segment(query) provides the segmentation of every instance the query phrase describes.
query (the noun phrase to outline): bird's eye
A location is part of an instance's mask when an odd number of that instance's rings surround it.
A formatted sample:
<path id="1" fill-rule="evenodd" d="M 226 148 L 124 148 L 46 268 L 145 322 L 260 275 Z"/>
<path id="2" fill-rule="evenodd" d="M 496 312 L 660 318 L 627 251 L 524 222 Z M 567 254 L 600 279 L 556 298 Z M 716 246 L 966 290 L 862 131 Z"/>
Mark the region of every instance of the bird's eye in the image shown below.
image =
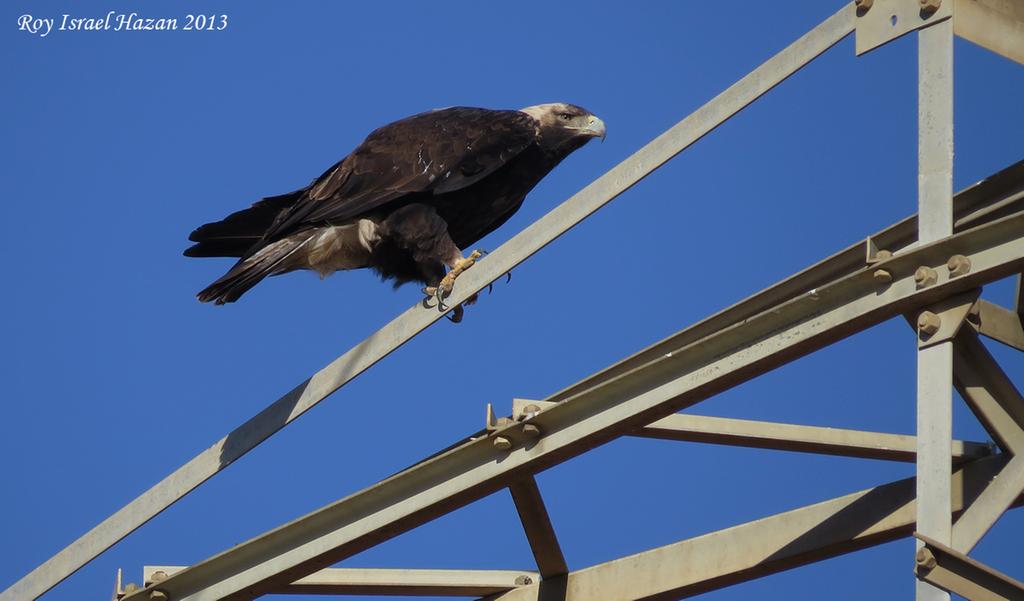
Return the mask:
<path id="1" fill-rule="evenodd" d="M 560 115 L 559 113 L 559 118 L 564 121 L 567 121 L 571 119 L 571 115 L 567 113 L 561 113 Z"/>

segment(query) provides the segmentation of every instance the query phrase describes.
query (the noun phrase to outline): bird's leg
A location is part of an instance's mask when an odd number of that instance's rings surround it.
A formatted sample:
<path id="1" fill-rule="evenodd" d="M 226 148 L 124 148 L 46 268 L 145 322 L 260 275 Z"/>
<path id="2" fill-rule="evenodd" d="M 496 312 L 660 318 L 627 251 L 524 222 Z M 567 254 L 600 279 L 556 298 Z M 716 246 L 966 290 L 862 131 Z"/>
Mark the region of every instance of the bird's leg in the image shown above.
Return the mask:
<path id="1" fill-rule="evenodd" d="M 484 252 L 479 250 L 473 250 L 468 257 L 462 257 L 460 252 L 454 258 L 447 262 L 449 270 L 441 280 L 434 291 L 434 293 L 439 303 L 445 298 L 450 295 L 454 287 L 455 280 L 465 271 L 474 265 L 476 261 L 483 256 Z"/>
<path id="2" fill-rule="evenodd" d="M 436 298 L 439 311 L 447 311 L 448 307 L 444 303 L 444 299 L 450 295 L 454 287 L 454 281 L 463 272 L 473 266 L 478 259 L 484 255 L 487 251 L 477 250 L 472 251 L 468 257 L 463 257 L 457 249 L 451 259 L 445 262 L 450 270 L 438 281 L 437 285 L 428 285 L 421 290 L 426 296 L 425 303 L 432 297 Z M 478 294 L 474 293 L 461 303 L 453 308 L 447 318 L 454 323 L 460 323 L 464 315 L 464 306 L 475 304 L 479 298 Z"/>

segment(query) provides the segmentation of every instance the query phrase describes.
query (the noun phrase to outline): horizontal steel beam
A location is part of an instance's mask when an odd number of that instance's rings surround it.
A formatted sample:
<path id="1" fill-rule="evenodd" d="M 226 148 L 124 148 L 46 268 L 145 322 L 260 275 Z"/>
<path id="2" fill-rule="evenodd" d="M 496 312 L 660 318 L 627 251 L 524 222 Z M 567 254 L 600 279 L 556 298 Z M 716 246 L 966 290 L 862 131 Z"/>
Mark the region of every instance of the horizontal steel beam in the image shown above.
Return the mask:
<path id="1" fill-rule="evenodd" d="M 896 316 L 1020 271 L 1024 266 L 1024 213 L 1018 213 L 898 255 L 879 264 L 891 273 L 891 282 L 879 283 L 868 268 L 767 310 L 734 327 L 714 332 L 694 344 L 672 350 L 628 374 L 589 388 L 529 419 L 468 442 L 353 495 L 194 566 L 159 584 L 174 601 L 254 598 L 279 585 L 297 579 L 509 485 L 524 474 L 535 473 L 852 334 Z M 971 272 L 951 278 L 944 267 L 952 254 L 962 254 L 972 262 Z M 913 274 L 921 265 L 935 269 L 939 276 L 933 285 L 919 289 Z M 495 436 L 503 437 L 509 445 L 494 446 Z M 145 598 L 147 591 L 128 597 L 134 601 Z M 526 424 L 536 430 L 528 434 L 522 431 Z"/>
<path id="2" fill-rule="evenodd" d="M 914 534 L 925 545 L 917 551 L 915 571 L 919 578 L 935 586 L 973 601 L 1019 601 L 1024 598 L 1024 584 L 963 554 L 921 534 Z"/>
<path id="3" fill-rule="evenodd" d="M 0 594 L 0 601 L 19 601 L 38 597 L 305 412 L 438 320 L 442 314 L 435 308 L 427 309 L 418 303 L 217 442 Z M 852 32 L 854 13 L 853 4 L 849 4 L 648 144 L 505 243 L 461 277 L 447 303 L 455 307 L 508 272 L 730 118 Z"/>
<path id="4" fill-rule="evenodd" d="M 705 416 L 686 413 L 670 415 L 631 433 L 635 437 L 790 451 L 895 461 L 914 462 L 916 457 L 916 440 L 914 436 L 816 426 Z M 992 454 L 993 448 L 986 443 L 953 440 L 951 460 L 956 464 Z M 513 405 L 513 419 L 518 418 L 518 409 L 528 403 L 542 410 L 557 405 L 551 402 L 515 399 Z"/>
<path id="5" fill-rule="evenodd" d="M 635 432 L 636 436 L 671 440 L 833 455 L 907 462 L 914 462 L 916 457 L 916 440 L 913 436 L 844 429 L 682 414 L 674 414 L 657 421 Z M 952 461 L 957 463 L 990 455 L 992 451 L 988 444 L 955 440 L 953 446 Z"/>
<path id="6" fill-rule="evenodd" d="M 269 592 L 273 594 L 376 595 L 415 596 L 457 596 L 476 597 L 503 592 L 539 581 L 541 577 L 536 572 L 505 570 L 386 569 L 358 568 L 327 568 Z M 167 577 L 183 570 L 185 566 L 145 566 L 144 571 L 144 581 L 147 586 L 160 582 Z"/>
<path id="7" fill-rule="evenodd" d="M 850 494 L 569 573 L 566 577 L 518 588 L 495 597 L 490 601 L 618 601 L 679 599 L 779 572 L 820 560 L 880 544 L 911 535 L 916 515 L 914 478 L 910 478 Z M 956 512 L 980 490 L 984 483 L 1004 462 L 1003 458 L 993 457 L 969 463 L 954 473 L 952 503 Z"/>

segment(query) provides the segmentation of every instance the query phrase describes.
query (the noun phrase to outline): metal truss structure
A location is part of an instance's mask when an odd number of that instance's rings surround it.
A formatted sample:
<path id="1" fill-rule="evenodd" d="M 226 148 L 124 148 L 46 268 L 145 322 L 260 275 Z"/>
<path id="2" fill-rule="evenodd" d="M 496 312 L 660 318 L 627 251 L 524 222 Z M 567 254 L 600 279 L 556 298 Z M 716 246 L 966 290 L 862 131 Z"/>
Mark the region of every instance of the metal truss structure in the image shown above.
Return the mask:
<path id="1" fill-rule="evenodd" d="M 953 36 L 958 35 L 1024 64 L 1024 0 L 858 0 L 845 7 L 515 237 L 461 277 L 450 302 L 459 303 L 497 279 L 853 32 L 858 55 L 911 32 L 919 38 L 919 212 L 914 215 L 544 400 L 514 400 L 511 417 L 488 416 L 486 428 L 388 479 L 190 567 L 147 567 L 143 588 L 117 585 L 114 597 L 126 601 L 250 600 L 269 593 L 445 595 L 485 596 L 494 601 L 565 601 L 678 599 L 914 534 L 918 540 L 915 560 L 918 601 L 948 599 L 950 591 L 971 599 L 1024 599 L 1024 584 L 966 556 L 1003 513 L 1024 500 L 1024 399 L 979 339 L 984 336 L 1024 351 L 1024 285 L 1018 275 L 1016 307 L 1004 308 L 978 298 L 983 285 L 1024 272 L 1024 160 L 953 196 L 952 189 L 952 126 Z M 916 462 L 917 475 L 570 573 L 533 475 L 623 435 Z M 681 409 L 886 320 L 903 316 L 910 322 L 918 349 L 917 437 L 677 414 Z M 416 305 L 327 366 L 0 594 L 0 601 L 19 601 L 39 596 L 430 325 L 442 314 Z M 509 488 L 537 563 L 537 572 L 364 569 L 330 568 L 335 563 L 503 488 Z M 951 412 L 954 386 L 993 438 L 995 445 L 951 440 Z"/>

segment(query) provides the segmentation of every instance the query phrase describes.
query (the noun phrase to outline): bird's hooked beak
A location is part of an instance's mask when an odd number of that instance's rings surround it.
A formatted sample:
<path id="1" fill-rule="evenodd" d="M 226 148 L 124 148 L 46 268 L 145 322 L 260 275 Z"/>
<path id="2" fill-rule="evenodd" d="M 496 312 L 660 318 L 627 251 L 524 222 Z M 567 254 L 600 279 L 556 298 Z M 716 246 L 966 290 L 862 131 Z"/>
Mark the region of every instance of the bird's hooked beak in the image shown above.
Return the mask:
<path id="1" fill-rule="evenodd" d="M 606 136 L 606 128 L 604 122 L 599 118 L 591 114 L 588 118 L 588 122 L 586 127 L 580 129 L 581 133 L 595 137 L 600 137 L 603 143 Z"/>

